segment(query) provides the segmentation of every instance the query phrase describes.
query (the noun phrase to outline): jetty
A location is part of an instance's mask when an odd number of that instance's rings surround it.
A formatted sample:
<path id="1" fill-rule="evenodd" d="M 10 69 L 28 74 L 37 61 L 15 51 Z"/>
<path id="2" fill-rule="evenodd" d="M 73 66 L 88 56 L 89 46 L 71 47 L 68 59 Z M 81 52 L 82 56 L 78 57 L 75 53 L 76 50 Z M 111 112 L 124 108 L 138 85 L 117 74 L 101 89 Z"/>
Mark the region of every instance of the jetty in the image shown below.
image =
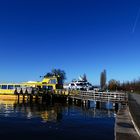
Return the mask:
<path id="1" fill-rule="evenodd" d="M 66 101 L 70 101 L 75 102 L 80 101 L 82 103 L 86 104 L 90 102 L 109 102 L 116 103 L 127 104 L 128 101 L 127 94 L 123 92 L 103 92 L 87 91 L 69 91 L 63 90 L 51 91 L 43 90 L 45 91 L 33 92 L 29 92 L 31 93 L 25 92 L 26 93 L 20 92 L 16 92 L 15 95 L 17 95 L 18 100 L 19 98 L 23 98 L 24 101 L 27 97 L 28 100 L 37 99 L 41 98 L 41 99 L 45 100 L 50 101 L 54 99 L 56 99 Z"/>
<path id="2" fill-rule="evenodd" d="M 82 102 L 93 101 L 105 102 L 109 102 L 118 103 L 127 104 L 128 101 L 127 94 L 123 92 L 103 92 L 87 91 L 81 91 L 77 94 L 70 94 L 70 98 L 74 100 L 81 100 Z"/>

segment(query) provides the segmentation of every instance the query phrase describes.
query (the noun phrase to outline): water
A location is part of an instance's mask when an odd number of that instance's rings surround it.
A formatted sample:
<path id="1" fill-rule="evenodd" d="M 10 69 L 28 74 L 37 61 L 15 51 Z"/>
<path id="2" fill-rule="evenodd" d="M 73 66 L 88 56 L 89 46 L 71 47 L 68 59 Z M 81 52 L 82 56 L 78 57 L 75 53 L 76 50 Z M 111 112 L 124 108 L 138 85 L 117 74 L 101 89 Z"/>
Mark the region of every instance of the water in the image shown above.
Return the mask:
<path id="1" fill-rule="evenodd" d="M 102 109 L 93 108 L 89 108 L 79 105 L 70 105 L 66 104 L 56 103 L 52 105 L 49 105 L 45 103 L 39 103 L 31 102 L 33 103 L 24 102 L 18 103 L 15 101 L 10 100 L 8 101 L 0 101 L 0 138 L 6 140 L 13 139 L 11 140 L 22 139 L 26 140 L 30 139 L 37 140 L 37 139 L 56 140 L 56 139 L 63 140 L 73 140 L 71 139 L 90 140 L 104 140 L 102 139 L 109 140 L 114 140 L 114 130 L 115 114 L 113 110 L 111 109 L 112 110 L 105 109 L 106 105 L 102 104 Z"/>

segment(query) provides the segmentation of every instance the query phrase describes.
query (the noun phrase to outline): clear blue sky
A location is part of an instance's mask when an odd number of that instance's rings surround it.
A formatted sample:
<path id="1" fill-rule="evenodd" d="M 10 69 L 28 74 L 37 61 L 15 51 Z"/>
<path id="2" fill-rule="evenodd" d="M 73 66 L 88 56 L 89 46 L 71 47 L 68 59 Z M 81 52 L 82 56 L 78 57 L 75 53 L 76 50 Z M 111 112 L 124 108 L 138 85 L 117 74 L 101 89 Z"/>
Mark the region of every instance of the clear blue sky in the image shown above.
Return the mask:
<path id="1" fill-rule="evenodd" d="M 18 82 L 32 80 L 42 80 L 38 77 L 48 72 L 53 68 L 59 68 L 65 70 L 67 77 L 67 81 L 71 81 L 73 78 L 77 78 L 84 73 L 86 73 L 89 80 L 94 84 L 100 84 L 100 74 L 103 69 L 107 69 L 107 79 L 109 80 L 113 78 L 122 81 L 132 80 L 140 76 L 140 17 L 139 13 L 140 5 L 140 0 L 5 0 L 0 2 L 0 58 L 1 62 L 0 69 L 0 82 L 11 82 L 9 81 Z"/>

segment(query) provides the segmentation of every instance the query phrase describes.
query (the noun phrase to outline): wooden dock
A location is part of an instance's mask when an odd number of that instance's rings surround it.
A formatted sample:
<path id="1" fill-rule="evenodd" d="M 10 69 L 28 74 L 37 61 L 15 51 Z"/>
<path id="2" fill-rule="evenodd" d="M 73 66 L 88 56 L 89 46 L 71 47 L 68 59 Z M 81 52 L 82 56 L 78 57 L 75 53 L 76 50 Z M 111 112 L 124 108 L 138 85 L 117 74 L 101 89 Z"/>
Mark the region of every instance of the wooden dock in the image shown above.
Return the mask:
<path id="1" fill-rule="evenodd" d="M 30 94 L 28 93 L 24 94 L 19 93 L 15 94 L 18 96 L 18 100 L 20 96 L 22 96 L 24 101 L 24 99 L 27 95 L 27 97 L 30 101 L 31 100 L 34 98 L 38 99 L 39 98 L 47 99 L 49 100 L 53 98 L 58 98 L 63 99 L 61 98 L 59 98 L 63 96 L 63 98 L 64 98 L 68 101 L 69 100 L 75 101 L 80 100 L 82 102 L 94 101 L 97 102 L 107 102 L 118 103 L 127 104 L 128 101 L 127 94 L 123 92 L 103 92 L 87 91 L 64 91 L 50 92 L 46 91 L 44 92 L 30 93 Z"/>

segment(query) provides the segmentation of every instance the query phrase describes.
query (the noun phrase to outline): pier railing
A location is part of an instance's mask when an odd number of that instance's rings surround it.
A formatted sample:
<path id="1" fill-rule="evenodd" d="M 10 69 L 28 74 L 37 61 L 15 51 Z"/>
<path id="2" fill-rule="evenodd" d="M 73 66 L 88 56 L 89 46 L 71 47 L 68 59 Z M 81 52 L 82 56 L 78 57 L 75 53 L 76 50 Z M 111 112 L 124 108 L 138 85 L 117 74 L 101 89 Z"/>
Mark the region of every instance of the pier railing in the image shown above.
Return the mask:
<path id="1" fill-rule="evenodd" d="M 125 102 L 126 104 L 127 100 L 127 94 L 123 92 L 103 92 L 87 91 L 80 91 L 79 93 L 74 95 L 75 94 L 71 95 L 73 94 L 69 95 L 71 96 L 71 98 L 79 100 L 91 100 L 104 102 L 108 101 L 115 102 Z"/>

